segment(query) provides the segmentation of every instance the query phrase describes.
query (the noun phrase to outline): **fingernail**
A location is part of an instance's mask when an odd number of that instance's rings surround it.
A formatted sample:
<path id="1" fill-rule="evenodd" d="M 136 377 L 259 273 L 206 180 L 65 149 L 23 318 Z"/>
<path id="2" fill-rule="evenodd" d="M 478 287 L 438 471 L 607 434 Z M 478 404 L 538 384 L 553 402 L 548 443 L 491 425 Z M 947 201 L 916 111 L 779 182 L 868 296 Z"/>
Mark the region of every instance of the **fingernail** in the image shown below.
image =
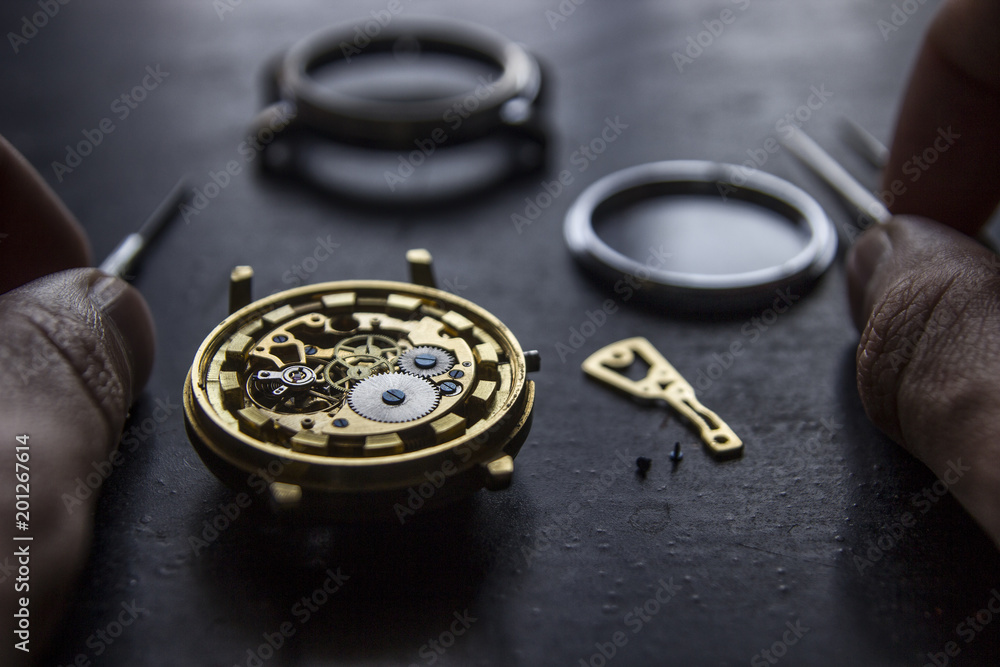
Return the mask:
<path id="1" fill-rule="evenodd" d="M 131 365 L 132 383 L 133 393 L 137 393 L 148 380 L 152 367 L 155 344 L 155 331 L 153 321 L 147 305 L 139 292 L 123 280 L 109 276 L 102 276 L 92 283 L 88 292 L 89 299 L 114 323 L 121 335 L 126 346 Z"/>
<path id="2" fill-rule="evenodd" d="M 881 227 L 876 227 L 860 238 L 852 250 L 847 269 L 852 281 L 859 287 L 866 285 L 870 282 L 878 265 L 891 249 L 891 243 L 887 234 Z"/>
<path id="3" fill-rule="evenodd" d="M 888 234 L 880 225 L 862 235 L 851 249 L 846 266 L 848 293 L 852 318 L 860 331 L 864 330 L 869 316 L 871 305 L 869 295 L 870 286 L 879 266 L 891 252 L 892 247 Z"/>
<path id="4" fill-rule="evenodd" d="M 95 281 L 89 288 L 88 296 L 95 305 L 103 311 L 108 312 L 112 310 L 114 304 L 128 287 L 124 281 L 111 276 L 104 276 Z"/>

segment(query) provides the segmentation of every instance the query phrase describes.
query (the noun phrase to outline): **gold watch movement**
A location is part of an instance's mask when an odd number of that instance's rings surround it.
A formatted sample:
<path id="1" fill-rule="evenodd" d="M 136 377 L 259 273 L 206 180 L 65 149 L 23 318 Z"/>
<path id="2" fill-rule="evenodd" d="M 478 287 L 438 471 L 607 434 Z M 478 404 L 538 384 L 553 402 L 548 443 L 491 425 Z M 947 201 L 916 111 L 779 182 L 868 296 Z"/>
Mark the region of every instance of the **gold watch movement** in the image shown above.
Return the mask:
<path id="1" fill-rule="evenodd" d="M 407 252 L 413 283 L 361 280 L 323 283 L 298 287 L 250 303 L 251 268 L 236 267 L 230 281 L 230 315 L 211 332 L 198 349 L 184 387 L 185 422 L 193 445 L 208 468 L 231 487 L 246 491 L 248 484 L 265 488 L 275 508 L 339 519 L 406 518 L 427 507 L 439 506 L 484 488 L 501 489 L 510 485 L 514 459 L 530 429 L 535 384 L 526 375 L 539 368 L 538 352 L 524 352 L 510 330 L 492 314 L 468 300 L 435 288 L 430 255 L 424 249 Z"/>

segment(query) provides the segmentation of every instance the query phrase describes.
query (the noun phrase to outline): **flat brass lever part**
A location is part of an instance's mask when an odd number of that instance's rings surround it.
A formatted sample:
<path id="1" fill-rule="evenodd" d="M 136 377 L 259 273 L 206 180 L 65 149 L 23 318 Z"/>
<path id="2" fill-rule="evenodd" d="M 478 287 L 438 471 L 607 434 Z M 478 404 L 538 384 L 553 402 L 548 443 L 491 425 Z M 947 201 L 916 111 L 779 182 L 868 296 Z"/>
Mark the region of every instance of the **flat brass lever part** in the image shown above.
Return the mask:
<path id="1" fill-rule="evenodd" d="M 741 455 L 744 443 L 720 417 L 699 402 L 692 387 L 645 337 L 634 337 L 610 344 L 590 355 L 582 364 L 582 368 L 588 376 L 621 391 L 648 402 L 663 400 L 692 423 L 698 430 L 702 440 L 714 456 L 720 458 Z M 647 375 L 639 380 L 633 380 L 622 373 L 636 360 L 636 354 L 650 366 Z"/>

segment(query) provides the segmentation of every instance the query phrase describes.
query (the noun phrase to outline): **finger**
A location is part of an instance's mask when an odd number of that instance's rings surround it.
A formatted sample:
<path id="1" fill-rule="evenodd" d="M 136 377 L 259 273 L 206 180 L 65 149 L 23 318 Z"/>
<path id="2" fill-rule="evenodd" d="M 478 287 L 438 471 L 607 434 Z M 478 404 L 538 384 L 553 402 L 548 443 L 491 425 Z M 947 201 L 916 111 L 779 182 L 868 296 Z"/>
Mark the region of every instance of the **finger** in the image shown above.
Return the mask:
<path id="1" fill-rule="evenodd" d="M 91 265 L 89 246 L 85 232 L 66 207 L 29 163 L 4 138 L 0 136 L 0 197 L 4 210 L 0 241 L 0 294 L 47 274 L 71 268 Z"/>
<path id="2" fill-rule="evenodd" d="M 1000 414 L 995 409 L 1000 400 L 1000 261 L 996 255 L 955 230 L 925 219 L 895 218 L 865 234 L 853 248 L 848 263 L 849 290 L 856 319 L 865 323 L 857 353 L 857 387 L 868 415 L 877 426 L 927 464 L 941 479 L 956 480 L 952 492 L 1000 544 Z"/>
<path id="3" fill-rule="evenodd" d="M 18 597 L 28 595 L 30 602 L 32 647 L 36 654 L 43 649 L 70 598 L 75 580 L 87 558 L 96 495 L 82 499 L 73 494 L 78 481 L 94 471 L 93 464 L 107 461 L 121 432 L 130 404 L 149 376 L 153 355 L 153 323 L 144 300 L 136 289 L 95 269 L 77 269 L 46 276 L 0 296 L 0 382 L 6 389 L 3 409 L 0 413 L 0 467 L 4 497 L 0 505 L 0 524 L 9 544 L 30 546 L 30 591 L 17 593 L 12 585 L 0 588 L 4 617 L 12 619 Z M 28 435 L 30 482 L 30 522 L 26 532 L 15 531 L 14 473 L 16 436 Z M 26 659 L 6 641 L 3 650 L 11 653 L 0 665 Z M 32 542 L 12 542 L 13 533 L 32 536 Z"/>
<path id="4" fill-rule="evenodd" d="M 882 185 L 883 197 L 892 213 L 926 216 L 973 236 L 986 222 L 1000 199 L 1000 125 L 997 121 L 1000 99 L 1000 4 L 994 0 L 952 0 L 944 5 L 932 24 L 913 70 L 901 108 Z"/>

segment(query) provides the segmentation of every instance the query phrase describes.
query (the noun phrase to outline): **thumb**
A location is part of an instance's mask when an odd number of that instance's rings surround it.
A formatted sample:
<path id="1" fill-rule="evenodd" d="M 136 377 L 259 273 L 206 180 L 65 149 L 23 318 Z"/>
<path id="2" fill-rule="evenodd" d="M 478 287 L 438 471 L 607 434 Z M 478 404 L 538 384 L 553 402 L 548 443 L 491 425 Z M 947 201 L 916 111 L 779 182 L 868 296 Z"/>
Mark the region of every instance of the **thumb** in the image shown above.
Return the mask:
<path id="1" fill-rule="evenodd" d="M 1000 545 L 1000 415 L 995 408 L 1000 402 L 1000 258 L 961 233 L 926 219 L 898 217 L 863 234 L 848 256 L 848 285 L 853 317 L 863 331 L 857 352 L 857 383 L 862 402 L 873 423 L 927 464 Z"/>
<path id="2" fill-rule="evenodd" d="M 74 269 L 42 277 L 0 296 L 0 381 L 6 389 L 0 417 L 0 493 L 0 526 L 15 554 L 29 553 L 29 577 L 24 588 L 15 588 L 13 580 L 0 588 L 3 617 L 22 623 L 13 616 L 26 597 L 30 611 L 30 656 L 42 654 L 70 598 L 75 581 L 88 555 L 96 493 L 78 491 L 79 481 L 95 471 L 93 465 L 107 461 L 118 439 L 132 399 L 148 379 L 153 359 L 153 321 L 138 290 L 95 269 Z M 28 656 L 12 649 L 17 640 L 5 642 L 3 651 L 13 653 L 2 664 L 23 664 Z M 30 507 L 22 516 L 17 513 L 15 494 L 22 494 Z M 13 536 L 31 536 L 31 541 L 12 541 Z M 11 560 L 15 571 L 19 571 L 20 555 Z M 24 520 L 26 529 L 15 523 Z"/>

